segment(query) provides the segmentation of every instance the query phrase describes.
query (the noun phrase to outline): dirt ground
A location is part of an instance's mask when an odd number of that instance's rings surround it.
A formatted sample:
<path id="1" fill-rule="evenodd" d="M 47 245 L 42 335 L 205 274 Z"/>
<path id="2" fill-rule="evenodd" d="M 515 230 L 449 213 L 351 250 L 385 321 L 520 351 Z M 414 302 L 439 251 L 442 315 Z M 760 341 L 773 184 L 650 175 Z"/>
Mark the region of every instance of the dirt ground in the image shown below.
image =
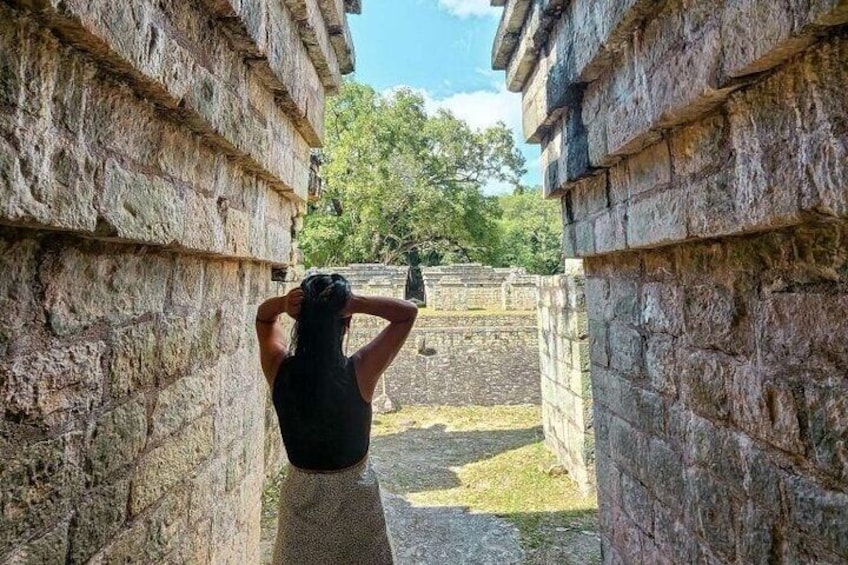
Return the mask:
<path id="1" fill-rule="evenodd" d="M 370 456 L 381 480 L 388 524 L 395 546 L 399 565 L 492 564 L 586 565 L 600 562 L 596 500 L 579 492 L 575 483 L 556 466 L 552 456 L 543 445 L 538 406 L 502 407 L 409 407 L 393 414 L 375 415 Z M 276 529 L 277 482 L 266 489 L 263 507 L 263 540 L 268 557 Z"/>

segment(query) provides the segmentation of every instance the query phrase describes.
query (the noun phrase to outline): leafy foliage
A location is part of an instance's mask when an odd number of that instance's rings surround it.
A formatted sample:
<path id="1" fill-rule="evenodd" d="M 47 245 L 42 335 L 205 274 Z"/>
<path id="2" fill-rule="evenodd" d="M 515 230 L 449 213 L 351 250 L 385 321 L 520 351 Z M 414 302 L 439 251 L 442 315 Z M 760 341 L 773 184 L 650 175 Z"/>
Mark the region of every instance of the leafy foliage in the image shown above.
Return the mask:
<path id="1" fill-rule="evenodd" d="M 493 181 L 514 185 L 520 193 L 519 180 L 524 173 L 524 159 L 514 144 L 510 130 L 503 124 L 477 131 L 445 110 L 428 115 L 422 95 L 405 88 L 384 96 L 365 85 L 349 81 L 328 105 L 326 143 L 323 156 L 324 194 L 306 217 L 299 241 L 308 266 L 329 266 L 360 262 L 378 262 L 390 264 L 430 265 L 464 261 L 475 261 L 498 266 L 524 266 L 533 272 L 549 272 L 559 261 L 559 236 L 548 232 L 559 228 L 558 218 L 546 228 L 542 226 L 550 217 L 538 192 L 502 197 L 484 196 L 482 187 Z"/>
<path id="2" fill-rule="evenodd" d="M 499 224 L 501 230 L 500 249 L 497 254 L 497 266 L 522 266 L 530 273 L 546 275 L 559 273 L 562 269 L 561 250 L 562 227 L 560 205 L 557 201 L 544 200 L 540 188 L 519 190 L 512 194 L 499 197 L 502 214 Z"/>

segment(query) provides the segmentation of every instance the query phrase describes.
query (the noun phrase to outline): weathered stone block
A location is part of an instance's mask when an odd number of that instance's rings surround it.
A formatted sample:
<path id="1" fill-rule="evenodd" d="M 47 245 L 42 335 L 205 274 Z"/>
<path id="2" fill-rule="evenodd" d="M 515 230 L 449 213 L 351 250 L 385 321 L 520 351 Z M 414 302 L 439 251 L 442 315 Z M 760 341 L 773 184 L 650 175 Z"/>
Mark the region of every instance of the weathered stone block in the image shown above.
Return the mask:
<path id="1" fill-rule="evenodd" d="M 112 484 L 108 484 L 88 493 L 85 500 L 81 506 L 75 510 L 75 514 L 70 531 L 70 539 L 69 562 L 74 563 L 84 563 L 112 537 L 118 532 L 126 520 L 127 508 L 127 503 L 129 496 L 129 479 L 122 479 Z"/>
<path id="2" fill-rule="evenodd" d="M 660 334 L 648 337 L 645 346 L 645 370 L 652 387 L 659 393 L 673 397 L 677 397 L 678 389 L 678 372 L 677 351 L 679 346 L 672 336 Z"/>
<path id="3" fill-rule="evenodd" d="M 633 328 L 623 324 L 614 322 L 610 324 L 609 329 L 610 366 L 626 374 L 631 375 L 640 373 L 644 369 L 643 346 L 642 336 Z"/>
<path id="4" fill-rule="evenodd" d="M 685 517 L 687 525 L 706 540 L 711 550 L 726 560 L 732 558 L 735 554 L 738 533 L 741 525 L 740 504 L 723 485 L 715 480 L 706 472 L 696 469 L 685 471 Z"/>
<path id="5" fill-rule="evenodd" d="M 192 524 L 212 515 L 216 505 L 216 501 L 220 499 L 224 492 L 226 484 L 226 461 L 222 458 L 214 458 L 191 479 L 191 489 L 189 515 L 189 520 Z"/>
<path id="6" fill-rule="evenodd" d="M 680 364 L 679 381 L 680 396 L 688 408 L 694 412 L 721 421 L 726 421 L 730 415 L 730 387 L 728 381 L 732 376 L 733 361 L 729 357 L 719 353 L 693 349 L 680 349 L 677 356 Z"/>
<path id="7" fill-rule="evenodd" d="M 159 340 L 158 359 L 161 370 L 161 382 L 168 383 L 176 379 L 186 376 L 193 360 L 191 353 L 193 338 L 192 334 L 196 327 L 197 321 L 193 318 L 170 316 L 164 316 L 159 321 Z"/>
<path id="8" fill-rule="evenodd" d="M 744 317 L 744 312 L 738 296 L 733 289 L 720 285 L 690 285 L 684 291 L 683 311 L 685 319 L 685 330 L 693 344 L 700 347 L 725 351 L 730 353 L 747 350 L 747 344 L 743 337 L 750 334 L 746 327 L 748 320 Z"/>
<path id="9" fill-rule="evenodd" d="M 28 352 L 12 357 L 10 366 L 0 383 L 0 390 L 3 394 L 6 417 L 35 426 L 51 428 L 55 430 L 76 427 L 101 403 L 104 376 L 101 365 L 107 347 L 101 342 L 83 342 L 68 346 L 48 341 L 48 348 L 38 344 Z"/>
<path id="10" fill-rule="evenodd" d="M 65 335 L 86 327 L 103 318 L 113 322 L 120 322 L 147 312 L 159 312 L 163 308 L 167 277 L 170 267 L 165 257 L 119 252 L 108 256 L 100 254 L 93 249 L 68 248 L 62 252 L 49 258 L 41 272 L 41 280 L 45 287 L 46 308 L 52 328 L 58 335 Z"/>
<path id="11" fill-rule="evenodd" d="M 0 279 L 0 309 L 4 313 L 0 323 L 0 343 L 7 341 L 25 324 L 42 320 L 43 315 L 36 306 L 37 300 L 35 285 L 38 265 L 39 244 L 32 239 L 14 240 L 2 238 L 0 242 L 0 271 L 7 274 Z"/>
<path id="12" fill-rule="evenodd" d="M 61 563 L 66 560 L 69 548 L 68 529 L 69 525 L 67 521 L 63 521 L 46 534 L 36 539 L 30 541 L 7 556 L 7 562 L 11 565 L 34 563 Z"/>
<path id="13" fill-rule="evenodd" d="M 156 324 L 152 322 L 145 322 L 132 325 L 115 331 L 111 342 L 112 352 L 109 381 L 110 385 L 110 393 L 113 399 L 120 401 L 154 384 L 159 366 L 158 348 L 158 329 Z"/>
<path id="14" fill-rule="evenodd" d="M 848 368 L 848 348 L 843 337 L 848 334 L 848 297 L 808 293 L 777 292 L 766 295 L 757 325 L 758 340 L 764 365 L 771 372 L 781 372 L 789 368 L 802 368 L 816 376 L 823 377 Z"/>
<path id="15" fill-rule="evenodd" d="M 629 185 L 629 192 L 631 197 L 668 184 L 671 180 L 671 158 L 667 141 L 662 141 L 649 147 L 628 159 Z"/>
<path id="16" fill-rule="evenodd" d="M 643 327 L 654 333 L 664 333 L 675 337 L 682 333 L 684 325 L 684 292 L 680 287 L 658 283 L 648 283 L 642 286 L 641 305 L 641 317 L 640 321 Z"/>
<path id="17" fill-rule="evenodd" d="M 185 206 L 182 196 L 172 184 L 158 178 L 124 170 L 111 161 L 107 163 L 104 175 L 104 192 L 98 204 L 101 217 L 118 237 L 157 244 L 166 245 L 181 240 L 184 228 Z"/>
<path id="18" fill-rule="evenodd" d="M 594 231 L 595 251 L 600 254 L 614 251 L 622 249 L 626 247 L 626 209 L 622 206 L 618 206 L 598 215 L 594 221 Z"/>
<path id="19" fill-rule="evenodd" d="M 848 556 L 848 539 L 845 535 L 845 525 L 848 521 L 848 494 L 823 488 L 807 479 L 793 476 L 785 481 L 790 507 L 790 514 L 793 526 L 802 533 L 822 543 L 825 549 L 837 556 Z"/>
<path id="20" fill-rule="evenodd" d="M 72 502 L 82 489 L 83 477 L 80 455 L 82 444 L 81 434 L 75 432 L 52 439 L 17 446 L 0 469 L 0 482 L 3 486 L 3 512 L 0 516 L 0 547 L 9 550 L 18 539 L 29 532 L 43 531 L 66 517 L 72 508 Z"/>
<path id="21" fill-rule="evenodd" d="M 804 410 L 809 428 L 809 433 L 817 465 L 823 472 L 828 474 L 838 482 L 848 483 L 848 391 L 839 386 L 820 386 L 810 383 L 804 387 Z"/>
<path id="22" fill-rule="evenodd" d="M 202 377 L 186 376 L 158 393 L 151 418 L 150 442 L 155 443 L 179 430 L 187 423 L 196 419 L 209 407 L 213 404 L 216 390 L 212 379 Z"/>
<path id="23" fill-rule="evenodd" d="M 682 240 L 687 238 L 687 226 L 686 221 L 685 198 L 681 191 L 669 190 L 644 197 L 637 201 L 632 202 L 628 211 L 627 230 L 627 243 L 630 248 L 654 247 Z"/>
<path id="24" fill-rule="evenodd" d="M 127 403 L 101 416 L 95 424 L 91 437 L 91 442 L 88 453 L 88 461 L 94 480 L 99 482 L 114 472 L 135 460 L 146 444 L 147 432 L 147 417 L 143 402 L 136 400 Z"/>
<path id="25" fill-rule="evenodd" d="M 145 455 L 140 462 L 132 480 L 129 509 L 132 515 L 137 515 L 164 494 L 176 483 L 186 476 L 189 471 L 200 464 L 213 449 L 214 431 L 212 415 L 200 418 L 187 427 L 179 434 L 171 438 L 159 447 Z"/>

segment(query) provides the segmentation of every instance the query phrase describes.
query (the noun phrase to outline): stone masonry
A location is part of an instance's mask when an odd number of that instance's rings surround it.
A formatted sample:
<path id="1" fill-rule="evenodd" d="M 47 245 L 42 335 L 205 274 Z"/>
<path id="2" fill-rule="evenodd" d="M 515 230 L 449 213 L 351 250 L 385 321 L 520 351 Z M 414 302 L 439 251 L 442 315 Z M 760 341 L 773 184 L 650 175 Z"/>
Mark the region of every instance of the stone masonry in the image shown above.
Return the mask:
<path id="1" fill-rule="evenodd" d="M 325 95 L 334 91 L 354 64 L 345 11 L 358 11 L 358 3 L 335 0 L 141 0 L 130 2 L 99 0 L 1 0 L 0 5 L 0 275 L 0 563 L 259 563 L 259 509 L 265 466 L 278 464 L 264 456 L 266 386 L 259 370 L 252 325 L 257 303 L 278 290 L 271 278 L 294 263 L 297 252 L 295 238 L 308 194 L 311 148 L 321 145 Z"/>
<path id="2" fill-rule="evenodd" d="M 704 3 L 685 0 L 494 0 L 505 7 L 493 50 L 493 67 L 505 70 L 509 89 L 522 92 L 525 138 L 541 144 L 545 194 L 562 199 L 565 256 L 584 258 L 603 561 L 610 564 L 661 563 L 848 563 L 848 242 L 848 3 L 844 0 L 724 0 Z"/>
<path id="3" fill-rule="evenodd" d="M 384 296 L 401 299 L 406 297 L 407 280 L 409 273 L 409 267 L 380 264 L 352 264 L 345 267 L 328 267 L 320 269 L 311 269 L 308 274 L 313 272 L 330 273 L 337 273 L 347 278 L 355 292 L 366 295 Z"/>
<path id="4" fill-rule="evenodd" d="M 461 312 L 431 313 L 424 311 L 419 316 L 408 340 L 384 375 L 377 390 L 399 405 L 475 405 L 482 406 L 528 404 L 539 404 L 541 400 L 538 338 L 535 313 L 517 312 L 466 314 Z M 373 338 L 385 325 L 384 321 L 364 316 L 354 319 L 348 349 L 350 354 Z"/>
<path id="5" fill-rule="evenodd" d="M 570 259 L 565 261 L 566 268 L 564 274 L 541 278 L 539 288 L 538 323 L 543 425 L 546 445 L 556 454 L 558 460 L 584 491 L 591 491 L 594 484 L 594 437 L 588 332 L 588 323 L 584 294 L 584 274 L 581 260 Z"/>
<path id="6" fill-rule="evenodd" d="M 427 306 L 432 310 L 453 311 L 497 309 L 510 310 L 534 310 L 536 305 L 536 284 L 538 276 L 526 274 L 523 269 L 503 268 L 495 268 L 475 263 L 468 263 L 422 268 Z"/>

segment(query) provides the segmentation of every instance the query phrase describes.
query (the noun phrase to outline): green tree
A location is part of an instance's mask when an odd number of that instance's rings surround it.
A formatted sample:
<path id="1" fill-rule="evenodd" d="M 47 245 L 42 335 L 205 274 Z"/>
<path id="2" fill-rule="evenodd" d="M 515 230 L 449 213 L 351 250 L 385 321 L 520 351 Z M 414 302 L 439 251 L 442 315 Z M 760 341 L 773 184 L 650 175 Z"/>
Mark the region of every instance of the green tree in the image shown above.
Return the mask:
<path id="1" fill-rule="evenodd" d="M 501 232 L 500 249 L 497 253 L 497 266 L 524 267 L 529 273 L 545 275 L 560 273 L 562 268 L 561 251 L 562 225 L 560 205 L 558 201 L 544 200 L 540 188 L 531 188 L 518 187 L 513 194 L 500 196 L 499 201 L 501 216 L 498 222 Z"/>
<path id="2" fill-rule="evenodd" d="M 445 110 L 428 116 L 422 95 L 405 88 L 383 97 L 366 85 L 348 81 L 328 105 L 326 138 L 322 170 L 326 192 L 306 217 L 300 241 L 307 265 L 336 265 L 354 262 L 382 262 L 392 264 L 436 264 L 461 260 L 491 263 L 497 260 L 497 251 L 500 247 L 499 208 L 497 198 L 484 196 L 481 188 L 489 181 L 499 181 L 517 185 L 524 172 L 524 159 L 515 147 L 509 130 L 503 124 L 477 132 Z"/>

